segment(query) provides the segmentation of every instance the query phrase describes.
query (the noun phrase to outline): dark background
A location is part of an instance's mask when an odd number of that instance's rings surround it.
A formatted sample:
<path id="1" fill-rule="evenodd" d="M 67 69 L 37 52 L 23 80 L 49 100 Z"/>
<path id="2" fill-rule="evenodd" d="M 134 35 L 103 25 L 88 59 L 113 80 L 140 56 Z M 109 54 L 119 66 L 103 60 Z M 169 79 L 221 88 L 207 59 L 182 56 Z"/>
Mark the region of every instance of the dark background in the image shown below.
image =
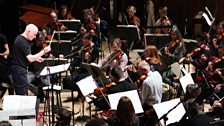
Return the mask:
<path id="1" fill-rule="evenodd" d="M 110 24 L 110 29 L 114 29 L 119 22 L 118 17 L 119 12 L 124 12 L 126 8 L 130 5 L 136 6 L 137 10 L 136 15 L 140 18 L 142 23 L 145 21 L 144 14 L 144 6 L 145 0 L 0 0 L 0 22 L 1 32 L 7 36 L 9 42 L 10 48 L 14 40 L 17 35 L 23 32 L 24 28 L 20 26 L 23 25 L 19 19 L 19 18 L 23 13 L 19 7 L 23 6 L 27 4 L 34 4 L 56 9 L 62 4 L 68 5 L 72 13 L 76 19 L 81 19 L 82 15 L 81 11 L 86 8 L 93 6 L 96 8 L 98 6 L 97 10 L 101 18 L 105 20 Z M 216 18 L 217 21 L 222 21 L 224 18 L 224 0 L 153 0 L 155 8 L 155 14 L 156 20 L 158 17 L 158 8 L 164 5 L 168 7 L 168 15 L 178 27 L 183 34 L 184 30 L 184 27 L 187 26 L 188 37 L 190 37 L 194 34 L 195 30 L 195 24 L 201 24 L 200 29 L 204 31 L 208 31 L 209 27 L 206 23 L 204 19 L 193 19 L 199 11 L 204 11 L 205 6 L 207 6 L 211 12 Z M 110 17 L 110 8 L 113 8 L 113 12 L 114 14 Z M 115 3 L 112 6 L 111 2 Z M 187 23 L 186 21 L 187 18 Z"/>

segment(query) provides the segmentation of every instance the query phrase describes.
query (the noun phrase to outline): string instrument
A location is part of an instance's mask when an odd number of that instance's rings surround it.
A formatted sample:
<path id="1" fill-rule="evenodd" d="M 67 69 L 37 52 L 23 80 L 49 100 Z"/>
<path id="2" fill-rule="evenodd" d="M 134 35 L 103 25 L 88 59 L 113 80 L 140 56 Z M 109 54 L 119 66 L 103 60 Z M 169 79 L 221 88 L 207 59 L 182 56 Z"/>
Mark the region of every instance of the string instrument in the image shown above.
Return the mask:
<path id="1" fill-rule="evenodd" d="M 159 19 L 156 23 L 157 26 L 161 26 L 161 28 L 159 28 L 155 29 L 154 33 L 157 34 L 163 34 L 170 33 L 168 32 L 172 29 L 168 28 L 162 28 L 162 26 L 167 27 L 167 26 L 171 26 L 171 23 L 168 17 L 166 16 L 164 17 Z"/>
<path id="2" fill-rule="evenodd" d="M 93 48 L 90 44 L 90 46 L 85 47 L 82 49 L 81 50 L 81 59 L 85 61 L 84 62 L 89 60 L 89 59 L 91 56 L 93 49 Z"/>
<path id="3" fill-rule="evenodd" d="M 124 53 L 122 50 L 118 50 L 117 52 L 113 52 L 110 56 L 110 57 L 107 62 L 102 65 L 101 68 L 102 68 L 107 65 L 109 64 L 110 65 L 119 65 L 120 60 L 121 60 Z"/>
<path id="4" fill-rule="evenodd" d="M 147 75 L 141 75 L 135 83 L 136 87 L 139 89 L 141 86 L 143 82 L 147 77 Z"/>
<path id="5" fill-rule="evenodd" d="M 217 34 L 216 38 L 217 40 L 218 41 L 222 39 L 224 35 L 224 32 Z"/>
<path id="6" fill-rule="evenodd" d="M 171 53 L 173 53 L 174 52 L 176 47 L 179 45 L 180 41 L 179 40 L 176 40 L 172 41 L 165 46 L 160 49 L 159 50 L 160 53 L 164 55 L 165 53 L 166 55 L 166 50 L 170 52 Z"/>
<path id="7" fill-rule="evenodd" d="M 99 87 L 94 90 L 93 94 L 97 97 L 101 97 L 106 93 L 107 93 L 109 87 L 110 87 L 115 84 L 112 82 L 111 82 L 107 84 L 106 83 L 104 87 Z"/>

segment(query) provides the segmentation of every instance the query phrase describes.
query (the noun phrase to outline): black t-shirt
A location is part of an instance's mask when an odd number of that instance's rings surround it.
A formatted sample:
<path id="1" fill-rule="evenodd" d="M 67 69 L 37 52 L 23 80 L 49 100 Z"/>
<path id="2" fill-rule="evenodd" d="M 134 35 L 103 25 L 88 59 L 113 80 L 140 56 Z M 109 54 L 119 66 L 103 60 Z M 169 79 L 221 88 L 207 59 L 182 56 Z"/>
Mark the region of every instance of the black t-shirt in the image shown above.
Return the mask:
<path id="1" fill-rule="evenodd" d="M 4 46 L 7 42 L 7 39 L 5 35 L 1 34 L 0 35 L 0 53 L 1 53 L 5 52 L 6 48 L 5 50 Z"/>
<path id="2" fill-rule="evenodd" d="M 15 39 L 15 41 L 13 47 L 12 63 L 23 67 L 28 67 L 30 63 L 26 57 L 27 55 L 31 54 L 31 51 L 29 42 L 24 36 L 20 35 Z"/>

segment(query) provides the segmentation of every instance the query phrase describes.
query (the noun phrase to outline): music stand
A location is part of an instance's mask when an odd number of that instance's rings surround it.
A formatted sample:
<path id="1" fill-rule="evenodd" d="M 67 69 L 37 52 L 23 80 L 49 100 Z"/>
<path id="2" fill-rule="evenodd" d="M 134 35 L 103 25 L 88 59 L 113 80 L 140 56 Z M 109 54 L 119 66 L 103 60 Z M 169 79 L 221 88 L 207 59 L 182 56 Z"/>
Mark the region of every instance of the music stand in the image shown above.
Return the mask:
<path id="1" fill-rule="evenodd" d="M 72 39 L 76 36 L 77 32 L 78 31 L 72 31 L 68 30 L 66 31 L 55 31 L 54 38 L 52 38 L 53 41 L 52 42 L 50 41 L 46 41 L 46 43 L 50 43 L 51 42 L 51 48 L 52 52 L 55 57 L 59 57 L 60 54 L 64 54 L 62 55 L 68 54 L 72 51 L 72 47 L 71 40 Z"/>
<path id="2" fill-rule="evenodd" d="M 42 76 L 47 76 L 63 72 L 67 71 L 70 65 L 70 63 L 66 63 L 68 64 L 64 64 L 55 66 L 47 66 L 43 68 L 39 75 Z M 54 86 L 55 85 L 51 84 L 51 89 L 52 97 L 51 102 L 52 100 L 52 109 L 51 107 L 52 111 L 52 126 L 54 126 L 54 92 L 53 94 L 54 90 Z M 50 122 L 50 113 L 49 115 L 49 124 Z M 50 85 L 49 87 L 48 85 L 48 91 L 49 89 Z"/>
<path id="3" fill-rule="evenodd" d="M 139 41 L 141 39 L 140 36 L 139 31 L 137 26 L 133 25 L 117 25 L 118 37 L 123 40 L 129 40 L 127 41 L 131 42 L 131 44 L 129 48 L 129 50 L 131 50 L 133 46 L 135 41 Z"/>
<path id="4" fill-rule="evenodd" d="M 144 39 L 145 47 L 148 45 L 154 45 L 156 46 L 158 50 L 166 45 L 170 42 L 169 35 L 170 34 L 151 34 L 145 33 L 144 35 Z"/>
<path id="5" fill-rule="evenodd" d="M 73 19 L 69 19 L 71 20 L 58 20 L 58 22 L 60 22 L 64 24 L 64 25 L 67 29 L 68 30 L 69 30 L 79 31 L 81 25 L 81 21 L 79 20 Z"/>

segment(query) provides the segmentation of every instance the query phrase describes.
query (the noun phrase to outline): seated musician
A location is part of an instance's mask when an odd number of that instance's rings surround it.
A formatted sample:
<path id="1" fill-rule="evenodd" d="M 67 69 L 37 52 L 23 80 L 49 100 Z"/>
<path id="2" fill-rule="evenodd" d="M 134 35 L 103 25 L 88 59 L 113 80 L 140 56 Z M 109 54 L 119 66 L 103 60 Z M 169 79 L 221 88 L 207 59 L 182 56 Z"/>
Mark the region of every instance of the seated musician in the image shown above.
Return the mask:
<path id="1" fill-rule="evenodd" d="M 126 126 L 138 126 L 140 125 L 140 121 L 138 116 L 135 115 L 135 111 L 133 105 L 133 104 L 130 99 L 126 96 L 122 96 L 124 97 L 121 97 L 118 103 L 116 112 L 114 113 L 109 117 L 108 122 L 109 126 L 117 126 L 121 125 Z"/>
<path id="2" fill-rule="evenodd" d="M 163 82 L 162 81 L 162 77 L 159 73 L 158 71 L 151 71 L 151 69 L 149 65 L 146 61 L 142 60 L 138 65 L 138 70 L 140 74 L 141 75 L 145 75 L 147 76 L 140 87 L 140 98 L 143 108 L 145 115 L 143 122 L 144 123 L 150 124 L 153 125 L 156 117 L 156 115 L 153 109 L 153 105 L 161 102 L 162 98 L 163 89 L 162 86 Z M 148 118 L 147 115 L 151 115 L 153 116 L 152 118 Z"/>
<path id="3" fill-rule="evenodd" d="M 87 33 L 83 36 L 82 41 L 83 45 L 79 51 L 78 50 L 76 54 L 74 57 L 72 63 L 71 61 L 72 72 L 71 70 L 71 75 L 64 78 L 63 81 L 63 87 L 66 89 L 71 89 L 76 90 L 78 91 L 78 95 L 77 98 L 81 98 L 81 93 L 78 87 L 75 83 L 85 77 L 89 75 L 89 74 L 86 69 L 82 67 L 82 62 L 89 63 L 97 62 L 99 57 L 99 52 L 98 48 L 92 41 L 92 35 L 89 33 Z"/>
<path id="4" fill-rule="evenodd" d="M 173 25 L 172 21 L 167 15 L 168 8 L 165 6 L 163 8 L 162 6 L 159 10 L 159 17 L 161 17 L 157 20 L 155 25 L 157 26 L 161 26 L 162 27 L 160 28 L 155 29 L 155 34 L 169 34 L 169 33 L 171 29 L 167 27 L 171 26 L 170 27 Z M 164 28 L 161 28 L 163 27 L 164 25 Z M 165 28 L 166 27 L 168 28 Z"/>
<path id="5" fill-rule="evenodd" d="M 58 18 L 60 20 L 69 20 L 74 19 L 74 17 L 70 12 L 67 5 L 61 5 L 59 9 Z"/>
<path id="6" fill-rule="evenodd" d="M 118 67 L 114 67 L 114 69 L 113 67 L 110 74 L 111 76 L 112 82 L 113 82 L 111 86 L 105 87 L 98 90 L 96 89 L 93 94 L 96 96 L 97 96 L 97 98 L 93 100 L 94 106 L 95 104 L 97 108 L 98 107 L 101 110 L 106 110 L 110 109 L 110 107 L 108 103 L 107 104 L 108 100 L 106 97 L 101 97 L 103 96 L 99 90 L 103 89 L 102 90 L 102 92 L 107 94 L 111 94 L 121 92 L 127 91 L 134 90 L 136 89 L 135 85 L 126 81 L 123 73 L 122 69 Z"/>
<path id="7" fill-rule="evenodd" d="M 127 13 L 128 17 L 124 17 L 127 19 L 124 19 L 125 23 L 123 24 L 132 25 L 136 25 L 140 31 L 140 19 L 135 15 L 136 13 L 136 7 L 132 6 L 129 6 L 127 9 Z"/>
<path id="8" fill-rule="evenodd" d="M 63 23 L 58 22 L 58 16 L 56 11 L 52 10 L 50 14 L 51 19 L 48 23 L 47 25 L 43 26 L 42 31 L 43 31 L 45 36 L 46 36 L 47 40 L 51 40 L 51 36 L 52 36 L 54 31 L 61 31 L 66 30 L 66 28 Z"/>
<path id="9" fill-rule="evenodd" d="M 223 24 L 219 24 L 216 29 L 216 34 L 212 35 L 211 38 L 212 41 L 210 43 L 211 47 L 212 45 L 213 51 L 215 51 L 215 56 L 218 56 L 217 48 L 220 46 L 224 46 L 224 26 L 223 28 L 224 25 Z"/>
<path id="10" fill-rule="evenodd" d="M 128 63 L 128 58 L 126 54 L 126 53 L 123 52 L 121 48 L 122 44 L 120 39 L 119 38 L 115 38 L 113 42 L 112 43 L 112 52 L 107 55 L 104 59 L 99 62 L 98 66 L 102 69 L 107 69 L 105 70 L 108 76 L 110 72 L 113 67 L 117 67 L 121 68 L 124 74 L 125 79 L 130 82 L 129 77 L 128 79 L 128 74 L 126 70 L 126 67 Z"/>
<path id="11" fill-rule="evenodd" d="M 100 29 L 99 27 L 93 19 L 93 11 L 90 9 L 84 9 L 83 12 L 83 19 L 81 21 L 81 26 L 80 31 L 81 35 L 85 34 L 86 33 L 91 33 L 93 38 L 93 40 L 92 40 L 96 46 L 100 47 L 100 39 L 99 37 Z"/>
<path id="12" fill-rule="evenodd" d="M 186 50 L 186 48 L 182 39 L 181 33 L 180 33 L 179 29 L 175 26 L 174 26 L 171 31 L 170 34 L 172 41 L 166 46 L 161 49 L 160 50 L 161 58 L 166 65 L 167 65 L 167 69 L 164 70 L 162 75 L 164 83 L 170 84 L 169 85 L 174 87 L 175 89 L 179 89 L 179 84 L 178 79 L 175 83 L 174 78 L 177 76 L 171 71 L 172 70 L 168 67 L 172 64 L 176 62 L 185 54 Z"/>

